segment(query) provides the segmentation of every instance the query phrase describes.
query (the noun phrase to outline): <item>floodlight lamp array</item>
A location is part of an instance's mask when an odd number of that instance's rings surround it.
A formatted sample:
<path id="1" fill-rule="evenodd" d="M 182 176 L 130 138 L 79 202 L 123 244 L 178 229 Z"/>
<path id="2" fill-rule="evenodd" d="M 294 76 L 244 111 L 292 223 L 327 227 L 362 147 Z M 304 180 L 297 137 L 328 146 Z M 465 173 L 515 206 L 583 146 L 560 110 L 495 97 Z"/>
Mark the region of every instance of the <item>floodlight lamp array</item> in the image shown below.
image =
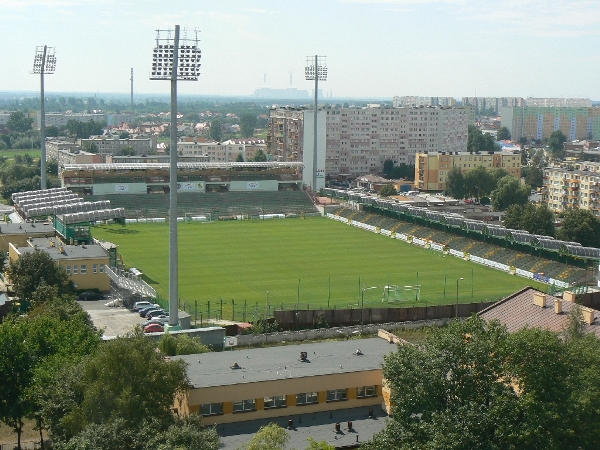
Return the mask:
<path id="1" fill-rule="evenodd" d="M 305 80 L 315 80 L 315 76 L 318 76 L 318 81 L 327 81 L 327 69 L 325 57 L 317 57 L 317 64 L 315 68 L 315 57 L 307 57 L 305 69 Z"/>
<path id="2" fill-rule="evenodd" d="M 197 81 L 200 74 L 200 70 L 201 50 L 197 47 L 198 39 L 188 39 L 184 38 L 179 41 L 178 49 L 177 80 Z M 153 59 L 150 80 L 170 80 L 172 76 L 174 53 L 175 47 L 169 30 L 166 38 L 161 38 L 159 30 L 157 40 L 157 44 L 153 51 Z"/>
<path id="3" fill-rule="evenodd" d="M 51 74 L 55 72 L 56 62 L 56 58 L 53 47 L 46 47 L 46 56 L 44 62 L 44 47 L 39 45 L 36 49 L 36 53 L 34 59 L 33 69 L 32 73 L 37 74 L 42 74 L 42 70 L 44 74 Z"/>

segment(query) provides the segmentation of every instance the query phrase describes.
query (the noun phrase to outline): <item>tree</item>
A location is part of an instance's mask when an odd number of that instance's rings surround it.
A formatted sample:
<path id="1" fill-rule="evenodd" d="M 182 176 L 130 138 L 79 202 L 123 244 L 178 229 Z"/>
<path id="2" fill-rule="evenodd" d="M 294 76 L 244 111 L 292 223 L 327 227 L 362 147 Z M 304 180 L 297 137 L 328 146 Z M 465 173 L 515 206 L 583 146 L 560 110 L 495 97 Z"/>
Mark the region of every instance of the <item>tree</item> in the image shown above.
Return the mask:
<path id="1" fill-rule="evenodd" d="M 506 210 L 503 220 L 505 228 L 524 230 L 532 234 L 544 235 L 554 237 L 555 231 L 554 214 L 550 211 L 546 205 L 537 206 L 531 203 L 523 205 L 517 204 L 509 206 Z"/>
<path id="2" fill-rule="evenodd" d="M 600 219 L 596 218 L 590 211 L 577 209 L 571 209 L 566 213 L 561 226 L 557 231 L 556 236 L 559 240 L 578 242 L 583 246 L 596 247 L 600 247 Z"/>
<path id="3" fill-rule="evenodd" d="M 324 441 L 320 441 L 320 442 L 316 441 L 313 437 L 310 437 L 309 439 L 308 437 L 309 445 L 306 449 L 307 450 L 335 450 L 335 447 L 331 445 Z"/>
<path id="4" fill-rule="evenodd" d="M 567 137 L 559 130 L 555 130 L 550 136 L 548 141 L 548 145 L 550 153 L 553 159 L 562 159 L 565 155 L 564 144 L 567 140 Z"/>
<path id="5" fill-rule="evenodd" d="M 483 151 L 485 144 L 484 138 L 482 132 L 474 125 L 468 125 L 468 132 L 467 151 L 471 153 L 477 153 Z"/>
<path id="6" fill-rule="evenodd" d="M 543 186 L 543 172 L 540 168 L 533 166 L 526 166 L 522 168 L 522 176 L 525 180 L 526 184 L 530 185 L 533 188 L 538 188 Z"/>
<path id="7" fill-rule="evenodd" d="M 561 339 L 558 334 L 550 331 L 526 328 L 511 334 L 497 320 L 487 323 L 476 315 L 465 321 L 455 321 L 446 327 L 435 329 L 421 346 L 399 345 L 395 352 L 384 358 L 384 378 L 391 391 L 392 415 L 383 431 L 374 436 L 373 441 L 362 447 L 369 450 L 408 449 L 550 449 L 569 449 L 594 448 L 599 445 L 600 419 L 596 405 L 600 398 L 600 374 L 595 368 L 600 362 L 600 340 L 593 334 L 571 341 Z"/>
<path id="8" fill-rule="evenodd" d="M 267 155 L 265 154 L 264 153 L 262 149 L 258 149 L 255 154 L 252 160 L 256 162 L 262 162 L 267 161 Z"/>
<path id="9" fill-rule="evenodd" d="M 398 193 L 395 187 L 392 183 L 387 183 L 380 189 L 379 194 L 382 197 L 387 197 L 392 195 L 396 195 Z"/>
<path id="10" fill-rule="evenodd" d="M 87 152 L 96 154 L 99 153 L 98 147 L 96 143 L 92 142 L 85 142 L 83 146 L 83 150 Z"/>
<path id="11" fill-rule="evenodd" d="M 251 113 L 244 113 L 240 119 L 240 123 L 241 133 L 243 137 L 252 137 L 254 133 L 254 130 L 256 126 L 257 119 L 255 115 Z"/>
<path id="12" fill-rule="evenodd" d="M 466 194 L 465 182 L 464 175 L 461 168 L 458 166 L 453 166 L 448 173 L 446 180 L 444 194 L 448 196 L 452 197 L 456 199 L 463 199 Z"/>
<path id="13" fill-rule="evenodd" d="M 243 152 L 242 154 L 240 151 L 236 157 L 236 162 L 244 162 Z"/>
<path id="14" fill-rule="evenodd" d="M 495 180 L 491 173 L 483 166 L 479 166 L 467 171 L 464 175 L 464 183 L 466 194 L 466 196 L 473 197 L 479 199 L 489 196 L 493 189 L 495 188 L 496 184 Z"/>
<path id="15" fill-rule="evenodd" d="M 91 424 L 105 424 L 117 419 L 122 419 L 127 427 L 134 430 L 142 426 L 144 422 L 156 421 L 165 424 L 170 424 L 173 420 L 171 409 L 176 395 L 187 388 L 189 381 L 186 374 L 185 363 L 180 360 L 165 360 L 156 349 L 154 342 L 145 337 L 142 330 L 138 328 L 134 333 L 106 342 L 94 353 L 76 365 L 68 365 L 57 373 L 55 385 L 44 392 L 43 413 L 52 435 L 59 441 L 67 441 L 83 431 Z"/>
<path id="16" fill-rule="evenodd" d="M 43 282 L 47 285 L 56 287 L 60 295 L 69 293 L 72 289 L 72 284 L 65 269 L 52 259 L 50 255 L 46 252 L 37 249 L 32 252 L 24 254 L 10 263 L 7 273 L 12 283 L 14 291 L 21 301 L 29 301 L 32 295 Z"/>
<path id="17" fill-rule="evenodd" d="M 45 135 L 48 137 L 58 137 L 60 133 L 60 132 L 57 126 L 52 125 L 50 126 L 45 127 Z"/>
<path id="18" fill-rule="evenodd" d="M 193 414 L 184 418 L 177 418 L 173 424 L 164 432 L 156 435 L 147 442 L 146 446 L 146 450 L 218 450 L 220 447 L 219 437 L 214 427 L 207 428 L 202 426 L 201 417 L 197 414 Z"/>
<path id="19" fill-rule="evenodd" d="M 21 111 L 15 111 L 10 113 L 9 117 L 6 123 L 6 127 L 12 132 L 21 133 L 32 129 L 32 125 L 33 119 L 28 117 Z"/>
<path id="20" fill-rule="evenodd" d="M 212 139 L 216 141 L 220 142 L 222 138 L 222 125 L 220 120 L 213 120 L 210 124 L 210 130 L 209 134 Z"/>
<path id="21" fill-rule="evenodd" d="M 509 140 L 511 139 L 511 135 L 507 127 L 503 126 L 498 129 L 497 136 L 497 141 L 505 140 Z"/>
<path id="22" fill-rule="evenodd" d="M 284 450 L 287 443 L 290 439 L 289 433 L 285 429 L 274 423 L 267 424 L 269 425 L 261 427 L 257 433 L 245 444 L 237 450 Z"/>
<path id="23" fill-rule="evenodd" d="M 119 133 L 119 139 L 129 139 L 130 137 L 130 133 L 126 131 L 123 131 Z"/>
<path id="24" fill-rule="evenodd" d="M 119 150 L 119 155 L 124 156 L 135 156 L 136 153 L 134 148 L 132 146 L 128 145 L 129 146 L 125 146 Z"/>
<path id="25" fill-rule="evenodd" d="M 529 198 L 530 188 L 529 186 L 521 186 L 518 179 L 510 175 L 509 175 L 499 180 L 497 187 L 490 193 L 493 208 L 497 211 L 503 211 L 508 207 L 515 204 L 523 205 L 527 203 Z"/>
<path id="26" fill-rule="evenodd" d="M 383 170 L 384 176 L 387 176 L 385 177 L 389 178 L 391 177 L 391 173 L 394 167 L 394 163 L 392 160 L 388 159 L 384 161 Z"/>

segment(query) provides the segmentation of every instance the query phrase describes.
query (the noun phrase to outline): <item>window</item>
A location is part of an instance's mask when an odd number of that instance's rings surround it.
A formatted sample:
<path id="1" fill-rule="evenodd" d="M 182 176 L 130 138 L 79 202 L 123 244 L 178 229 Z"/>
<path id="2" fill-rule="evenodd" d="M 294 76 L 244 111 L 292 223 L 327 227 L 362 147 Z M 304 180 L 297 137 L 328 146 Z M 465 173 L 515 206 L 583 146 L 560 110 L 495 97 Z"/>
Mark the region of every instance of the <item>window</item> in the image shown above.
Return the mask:
<path id="1" fill-rule="evenodd" d="M 97 264 L 93 264 L 93 272 L 94 274 L 97 273 L 98 266 Z"/>
<path id="2" fill-rule="evenodd" d="M 73 272 L 74 276 L 76 274 L 78 274 L 78 265 L 74 265 L 73 268 Z"/>
<path id="3" fill-rule="evenodd" d="M 303 405 L 307 404 L 318 403 L 318 399 L 317 392 L 308 392 L 304 393 L 301 393 L 296 395 L 296 404 L 299 405 Z"/>
<path id="4" fill-rule="evenodd" d="M 249 399 L 240 401 L 233 403 L 233 412 L 235 413 L 240 412 L 253 411 L 256 409 L 255 404 L 255 399 Z"/>
<path id="5" fill-rule="evenodd" d="M 264 397 L 264 409 L 279 408 L 286 407 L 286 399 L 285 395 L 280 396 Z"/>
<path id="6" fill-rule="evenodd" d="M 105 265 L 104 264 L 100 264 L 100 273 L 104 273 L 104 271 Z"/>
<path id="7" fill-rule="evenodd" d="M 377 393 L 376 386 L 363 386 L 357 388 L 357 398 L 374 397 L 378 394 Z"/>
<path id="8" fill-rule="evenodd" d="M 202 404 L 201 407 L 200 411 L 202 416 L 218 415 L 222 414 L 222 403 L 213 403 L 209 404 Z"/>
<path id="9" fill-rule="evenodd" d="M 338 389 L 334 390 L 328 390 L 327 393 L 327 402 L 347 400 L 347 389 Z"/>
<path id="10" fill-rule="evenodd" d="M 86 274 L 87 272 L 87 265 L 82 264 L 81 266 L 81 270 L 80 273 L 82 274 Z"/>
<path id="11" fill-rule="evenodd" d="M 66 266 L 66 271 L 69 276 L 71 273 L 71 266 L 69 265 Z"/>

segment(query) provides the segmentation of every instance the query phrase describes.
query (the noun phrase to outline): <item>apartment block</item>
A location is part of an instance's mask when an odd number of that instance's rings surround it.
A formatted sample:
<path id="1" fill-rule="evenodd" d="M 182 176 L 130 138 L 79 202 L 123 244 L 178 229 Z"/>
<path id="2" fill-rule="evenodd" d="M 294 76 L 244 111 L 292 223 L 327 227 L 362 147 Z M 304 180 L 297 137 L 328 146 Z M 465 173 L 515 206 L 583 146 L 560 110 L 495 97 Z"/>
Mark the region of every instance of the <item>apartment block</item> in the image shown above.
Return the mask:
<path id="1" fill-rule="evenodd" d="M 385 160 L 392 160 L 396 164 L 415 164 L 415 153 L 427 151 L 440 151 L 457 152 L 466 150 L 468 128 L 472 115 L 472 108 L 412 107 L 391 108 L 373 105 L 363 108 L 332 108 L 324 110 L 326 116 L 325 173 L 329 176 L 345 176 L 354 177 L 366 174 L 381 174 Z M 269 129 L 268 148 L 271 153 L 280 160 L 292 157 L 299 162 L 303 160 L 303 142 L 312 139 L 309 135 L 299 131 L 304 129 L 303 118 L 298 111 L 272 111 Z"/>
<path id="2" fill-rule="evenodd" d="M 526 101 L 526 105 L 532 107 L 592 107 L 592 102 L 590 99 L 582 98 L 536 98 L 528 97 Z"/>
<path id="3" fill-rule="evenodd" d="M 251 160 L 260 148 L 266 154 L 267 147 L 265 141 L 261 139 L 235 139 L 222 142 L 195 142 L 192 140 L 181 140 L 177 145 L 178 154 L 183 157 L 202 156 L 206 157 L 208 162 L 235 162 L 240 153 L 246 162 Z"/>
<path id="4" fill-rule="evenodd" d="M 65 126 L 69 120 L 74 120 L 82 122 L 87 122 L 92 120 L 95 122 L 107 122 L 107 115 L 102 113 L 66 113 L 50 112 L 45 114 L 45 127 L 54 126 L 58 127 Z M 37 113 L 35 122 L 38 129 L 41 127 L 41 113 Z"/>
<path id="5" fill-rule="evenodd" d="M 600 139 L 600 108 L 596 107 L 549 107 L 525 106 L 527 107 L 501 108 L 501 114 L 502 118 L 501 122 L 502 126 L 506 126 L 515 140 L 524 137 L 531 140 L 547 140 L 555 130 L 560 130 L 566 135 L 568 140 Z"/>
<path id="6" fill-rule="evenodd" d="M 441 191 L 445 189 L 447 176 L 454 165 L 459 167 L 465 172 L 474 168 L 481 166 L 491 169 L 502 168 L 517 178 L 521 178 L 521 155 L 507 152 L 501 152 L 481 154 L 474 154 L 467 152 L 424 152 L 416 154 L 415 173 L 415 187 L 427 191 Z"/>
<path id="7" fill-rule="evenodd" d="M 394 96 L 392 102 L 394 108 L 401 107 L 406 107 L 433 106 L 452 107 L 456 106 L 456 100 L 452 97 L 430 97 L 408 96 Z"/>
<path id="8" fill-rule="evenodd" d="M 587 162 L 577 163 L 574 169 L 567 168 L 551 167 L 544 169 L 544 182 L 542 199 L 549 209 L 556 213 L 564 212 L 569 209 L 577 208 L 593 212 L 595 216 L 600 216 L 600 163 Z"/>
<path id="9" fill-rule="evenodd" d="M 125 139 L 120 139 L 118 135 L 102 135 L 100 136 L 92 136 L 88 139 L 81 139 L 81 147 L 84 149 L 93 144 L 96 146 L 99 154 L 104 157 L 107 155 L 116 155 L 120 154 L 121 150 L 126 147 L 132 147 L 137 155 L 156 153 L 157 143 L 157 136 L 153 135 L 132 137 Z"/>
<path id="10" fill-rule="evenodd" d="M 462 106 L 472 106 L 477 114 L 482 113 L 491 109 L 493 110 L 494 114 L 499 114 L 501 107 L 509 107 L 524 106 L 525 102 L 523 98 L 517 97 L 462 97 Z"/>

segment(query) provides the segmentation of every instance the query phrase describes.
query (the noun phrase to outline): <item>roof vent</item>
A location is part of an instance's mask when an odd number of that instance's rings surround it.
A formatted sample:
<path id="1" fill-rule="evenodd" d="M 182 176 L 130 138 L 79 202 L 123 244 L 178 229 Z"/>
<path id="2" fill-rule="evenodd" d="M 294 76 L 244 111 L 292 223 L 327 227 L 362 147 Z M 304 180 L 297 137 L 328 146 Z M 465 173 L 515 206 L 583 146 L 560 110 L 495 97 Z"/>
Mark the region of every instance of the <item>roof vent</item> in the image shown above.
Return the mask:
<path id="1" fill-rule="evenodd" d="M 562 312 L 562 300 L 558 299 L 555 300 L 554 309 L 556 314 L 561 314 Z"/>
<path id="2" fill-rule="evenodd" d="M 234 363 L 230 368 L 235 370 L 236 369 L 241 369 L 241 366 L 236 362 L 234 362 Z"/>
<path id="3" fill-rule="evenodd" d="M 590 308 L 586 307 L 581 307 L 581 311 L 583 318 L 583 322 L 587 324 L 592 325 L 593 324 L 595 319 L 594 316 L 594 310 Z"/>
<path id="4" fill-rule="evenodd" d="M 309 362 L 307 355 L 307 352 L 303 352 L 305 351 L 301 352 L 300 353 L 300 361 L 303 362 Z"/>
<path id="5" fill-rule="evenodd" d="M 354 355 L 359 356 L 365 355 L 363 353 L 360 349 L 357 349 L 354 353 Z"/>
<path id="6" fill-rule="evenodd" d="M 535 305 L 544 308 L 546 307 L 546 296 L 544 293 L 538 292 L 534 292 L 533 303 Z"/>

